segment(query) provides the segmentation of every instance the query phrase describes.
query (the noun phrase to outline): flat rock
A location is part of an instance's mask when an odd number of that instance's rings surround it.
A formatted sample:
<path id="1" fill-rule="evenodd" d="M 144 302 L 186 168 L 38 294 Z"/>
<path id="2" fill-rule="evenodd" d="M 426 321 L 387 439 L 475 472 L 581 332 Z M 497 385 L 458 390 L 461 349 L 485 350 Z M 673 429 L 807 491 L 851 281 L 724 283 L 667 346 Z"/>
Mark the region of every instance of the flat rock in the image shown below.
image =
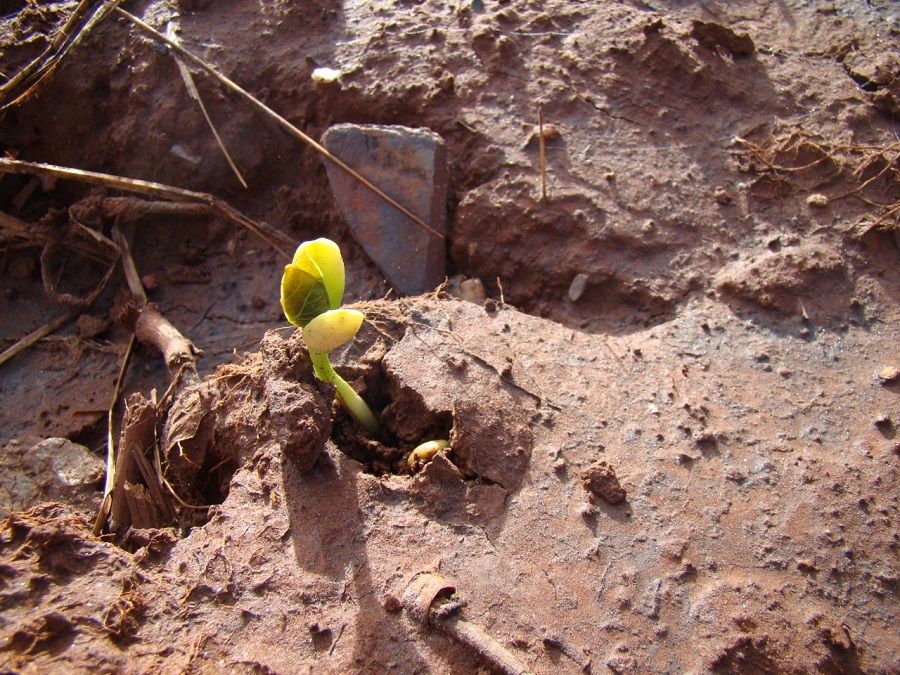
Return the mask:
<path id="1" fill-rule="evenodd" d="M 448 175 L 446 146 L 440 136 L 428 130 L 396 126 L 341 124 L 328 129 L 321 140 L 327 149 L 441 234 L 446 233 L 446 210 Z M 394 289 L 401 293 L 415 295 L 432 290 L 445 279 L 445 241 L 424 229 L 333 163 L 325 160 L 327 175 L 336 200 L 355 237 L 386 276 Z"/>
<path id="2" fill-rule="evenodd" d="M 63 438 L 47 438 L 28 437 L 20 439 L 13 439 L 0 449 L 0 518 L 12 512 L 25 510 L 41 503 L 55 500 L 68 503 L 78 512 L 86 516 L 92 514 L 99 508 L 106 467 L 104 461 L 85 447 Z"/>

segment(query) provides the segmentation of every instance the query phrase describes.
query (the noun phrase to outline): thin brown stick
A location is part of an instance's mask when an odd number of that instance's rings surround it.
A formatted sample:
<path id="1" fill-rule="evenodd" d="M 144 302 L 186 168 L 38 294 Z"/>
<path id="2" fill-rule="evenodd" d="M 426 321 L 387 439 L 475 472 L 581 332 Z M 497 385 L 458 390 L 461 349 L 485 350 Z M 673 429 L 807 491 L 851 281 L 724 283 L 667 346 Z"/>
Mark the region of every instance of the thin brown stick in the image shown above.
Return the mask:
<path id="1" fill-rule="evenodd" d="M 18 237 L 27 238 L 35 236 L 32 230 L 38 228 L 34 228 L 31 224 L 4 212 L 0 212 L 0 232 L 6 233 L 11 237 Z M 40 243 L 46 243 L 46 240 L 40 240 Z"/>
<path id="2" fill-rule="evenodd" d="M 120 0 L 109 0 L 97 6 L 91 15 L 85 19 L 84 15 L 95 3 L 90 0 L 82 0 L 59 31 L 49 46 L 37 57 L 12 78 L 0 86 L 0 111 L 23 101 L 30 96 L 40 83 L 54 72 L 68 52 L 118 5 Z M 15 91 L 22 87 L 26 89 L 16 96 Z M 10 101 L 5 100 L 14 95 L 14 99 Z"/>
<path id="3" fill-rule="evenodd" d="M 0 212 L 0 242 L 9 242 L 19 247 L 45 246 L 58 240 L 59 236 L 47 226 L 23 221 L 4 212 Z M 112 258 L 108 255 L 103 255 L 98 248 L 75 239 L 65 242 L 66 247 L 70 250 L 87 258 L 107 262 Z M 98 233 L 88 228 L 81 229 L 81 225 L 76 223 L 79 229 L 84 233 L 99 241 Z"/>
<path id="4" fill-rule="evenodd" d="M 114 219 L 121 224 L 136 220 L 147 215 L 181 216 L 185 217 L 214 215 L 214 210 L 207 204 L 164 201 L 151 201 L 135 197 L 106 197 L 100 203 L 100 209 L 104 217 Z"/>
<path id="5" fill-rule="evenodd" d="M 84 298 L 74 298 L 67 294 L 56 293 L 52 283 L 49 287 L 52 296 L 75 308 L 71 311 L 48 323 L 22 338 L 0 354 L 0 365 L 29 348 L 44 337 L 54 332 L 73 319 L 93 304 L 105 288 L 116 266 L 115 259 L 96 288 Z M 44 266 L 42 260 L 42 272 Z"/>
<path id="6" fill-rule="evenodd" d="M 546 164 L 546 153 L 542 106 L 538 106 L 539 130 L 539 140 L 540 162 L 540 166 L 542 190 L 542 199 L 545 203 L 547 200 L 547 187 Z"/>
<path id="7" fill-rule="evenodd" d="M 244 188 L 247 190 L 248 186 L 242 175 L 227 149 L 210 117 L 194 81 L 191 73 L 184 61 L 179 57 L 175 57 L 175 60 L 190 97 L 196 101 L 219 147 L 232 170 Z"/>
<path id="8" fill-rule="evenodd" d="M 50 271 L 50 255 L 53 243 L 45 245 L 40 257 L 40 264 L 44 288 L 48 296 L 62 304 L 66 304 L 83 311 L 87 309 L 99 296 L 105 288 L 116 267 L 117 260 L 113 258 L 112 263 L 96 288 L 83 298 L 76 297 L 68 293 L 62 293 L 57 290 Z"/>
<path id="9" fill-rule="evenodd" d="M 441 575 L 431 571 L 416 574 L 408 585 L 403 599 L 403 603 L 408 614 L 423 625 L 437 627 L 470 649 L 488 663 L 494 671 L 508 675 L 528 675 L 530 671 L 517 657 L 481 628 L 461 615 L 460 611 L 464 604 L 457 598 L 455 585 Z"/>
<path id="10" fill-rule="evenodd" d="M 238 211 L 222 200 L 208 193 L 197 192 L 174 187 L 163 184 L 71 168 L 53 165 L 0 158 L 0 173 L 7 173 L 49 176 L 74 180 L 88 184 L 99 185 L 176 202 L 189 202 L 206 205 L 212 212 L 248 229 L 262 239 L 280 253 L 285 259 L 290 260 L 297 245 L 291 238 L 263 223 L 257 223 Z"/>
<path id="11" fill-rule="evenodd" d="M 118 224 L 114 224 L 112 230 L 113 239 L 119 249 L 122 260 L 124 274 L 134 302 L 143 305 L 147 303 L 147 296 L 132 256 L 130 250 L 130 245 L 126 237 Z"/>
<path id="12" fill-rule="evenodd" d="M 137 306 L 129 309 L 123 315 L 123 322 L 131 329 L 140 341 L 153 346 L 162 354 L 170 374 L 173 378 L 184 370 L 189 383 L 200 383 L 196 367 L 196 357 L 203 353 L 198 348 L 164 317 L 156 305 L 149 303 L 131 254 L 129 244 L 118 225 L 113 225 L 113 238 L 120 248 L 127 283 Z"/>
<path id="13" fill-rule="evenodd" d="M 164 43 L 209 74 L 229 89 L 243 97 L 261 112 L 275 121 L 290 134 L 305 143 L 318 153 L 336 165 L 424 229 L 443 240 L 444 236 L 431 227 L 405 207 L 384 192 L 370 181 L 277 113 L 254 97 L 248 92 L 178 43 L 168 38 L 164 35 L 136 17 L 117 7 L 115 11 L 158 40 Z"/>
<path id="14" fill-rule="evenodd" d="M 876 228 L 878 227 L 889 218 L 900 213 L 900 203 L 897 203 L 890 208 L 875 221 L 870 225 L 870 228 Z M 900 230 L 895 229 L 895 236 Z M 898 245 L 900 245 L 900 240 L 898 240 Z"/>
<path id="15" fill-rule="evenodd" d="M 77 317 L 81 311 L 70 311 L 65 314 L 37 329 L 19 340 L 14 344 L 0 354 L 0 365 L 29 348 L 44 337 L 54 332 Z"/>
<path id="16" fill-rule="evenodd" d="M 894 163 L 900 158 L 900 154 L 890 159 L 886 158 L 885 166 L 874 175 L 860 183 L 856 188 L 832 198 L 832 201 L 850 196 L 860 192 L 883 176 L 894 168 Z M 854 174 L 860 177 L 864 168 L 873 162 L 876 156 L 883 156 L 885 152 L 895 148 L 896 145 L 884 148 L 884 152 L 877 153 L 869 157 L 864 164 L 857 168 Z"/>
<path id="17" fill-rule="evenodd" d="M 114 386 L 114 390 L 107 416 L 107 456 L 106 477 L 104 491 L 104 497 L 93 526 L 93 535 L 99 536 L 106 524 L 110 512 L 112 500 L 112 494 L 115 484 L 116 468 L 115 422 L 116 412 L 126 373 L 137 343 L 136 335 L 132 334 L 127 348 L 122 360 L 117 378 Z"/>
<path id="18" fill-rule="evenodd" d="M 506 675 L 528 675 L 529 671 L 509 650 L 478 626 L 454 612 L 446 618 L 436 618 L 433 614 L 432 619 L 433 624 L 458 641 L 471 649 L 490 664 L 495 670 Z"/>
<path id="19" fill-rule="evenodd" d="M 212 505 L 194 505 L 184 502 L 171 485 L 169 481 L 164 477 L 161 478 L 162 483 L 168 490 L 172 496 L 179 504 L 183 508 L 191 510 L 208 511 Z"/>

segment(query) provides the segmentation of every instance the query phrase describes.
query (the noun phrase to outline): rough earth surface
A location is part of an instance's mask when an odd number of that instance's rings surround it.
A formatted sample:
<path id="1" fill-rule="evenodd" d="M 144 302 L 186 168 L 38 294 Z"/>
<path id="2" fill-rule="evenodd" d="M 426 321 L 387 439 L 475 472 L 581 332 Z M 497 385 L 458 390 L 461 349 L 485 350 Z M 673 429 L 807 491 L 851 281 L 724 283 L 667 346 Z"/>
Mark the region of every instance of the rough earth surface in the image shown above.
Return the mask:
<path id="1" fill-rule="evenodd" d="M 313 377 L 299 337 L 281 317 L 277 291 L 285 256 L 247 230 L 209 216 L 148 215 L 129 225 L 134 261 L 152 303 L 203 351 L 200 383 L 167 396 L 171 378 L 158 352 L 138 346 L 123 383 L 132 410 L 148 405 L 157 417 L 152 436 L 176 499 L 164 491 L 171 521 L 94 536 L 93 519 L 100 505 L 109 407 L 130 334 L 117 320 L 130 295 L 119 269 L 87 312 L 0 367 L 0 497 L 0 669 L 7 672 L 490 673 L 491 660 L 405 609 L 407 586 L 422 571 L 452 579 L 456 614 L 479 627 L 530 673 L 890 673 L 900 671 L 900 434 L 900 104 L 900 9 L 893 3 L 721 2 L 337 1 L 126 2 L 125 9 L 181 42 L 316 140 L 335 123 L 398 124 L 439 133 L 448 150 L 447 287 L 422 297 L 398 298 L 345 225 L 320 157 L 207 76 L 193 75 L 210 117 L 249 187 L 236 179 L 168 50 L 113 12 L 72 48 L 36 94 L 1 113 L 0 143 L 6 156 L 206 191 L 297 241 L 326 235 L 341 244 L 347 266 L 347 300 L 365 311 L 369 321 L 335 366 L 378 411 L 385 430 L 376 440 L 361 432 Z M 0 211 L 29 227 L 13 236 L 4 217 L 0 307 L 2 348 L 67 311 L 61 294 L 84 296 L 100 281 L 110 261 L 83 255 L 86 230 L 109 236 L 114 219 L 95 206 L 118 191 L 71 181 L 2 175 Z M 0 20 L 0 73 L 10 79 L 46 47 L 76 3 L 7 2 Z M 441 437 L 451 444 L 412 474 L 407 457 L 419 443 Z M 480 279 L 489 297 L 476 303 L 452 297 L 464 278 Z M 538 108 L 543 114 L 548 185 L 542 198 Z M 319 66 L 341 71 L 335 82 L 311 77 Z"/>

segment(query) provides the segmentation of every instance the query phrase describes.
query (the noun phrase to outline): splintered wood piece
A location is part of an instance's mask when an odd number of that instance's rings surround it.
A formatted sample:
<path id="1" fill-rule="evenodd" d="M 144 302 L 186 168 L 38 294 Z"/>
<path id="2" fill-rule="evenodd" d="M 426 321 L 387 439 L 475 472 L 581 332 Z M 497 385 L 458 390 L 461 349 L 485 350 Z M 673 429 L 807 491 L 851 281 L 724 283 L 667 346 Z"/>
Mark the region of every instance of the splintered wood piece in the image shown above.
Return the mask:
<path id="1" fill-rule="evenodd" d="M 142 474 L 135 454 L 142 453 L 155 443 L 156 407 L 140 394 L 134 394 L 128 398 L 119 447 L 119 451 L 116 461 L 115 479 L 112 495 L 111 517 L 121 528 L 131 526 L 133 522 L 131 503 L 135 499 L 129 499 L 126 495 L 126 484 L 138 484 L 142 479 Z"/>
<path id="2" fill-rule="evenodd" d="M 443 576 L 428 572 L 423 572 L 415 575 L 408 585 L 405 593 L 403 602 L 409 615 L 416 620 L 426 626 L 435 626 L 471 649 L 487 662 L 498 672 L 508 675 L 529 675 L 530 671 L 508 650 L 478 626 L 462 617 L 459 612 L 464 604 L 456 596 L 456 586 Z"/>

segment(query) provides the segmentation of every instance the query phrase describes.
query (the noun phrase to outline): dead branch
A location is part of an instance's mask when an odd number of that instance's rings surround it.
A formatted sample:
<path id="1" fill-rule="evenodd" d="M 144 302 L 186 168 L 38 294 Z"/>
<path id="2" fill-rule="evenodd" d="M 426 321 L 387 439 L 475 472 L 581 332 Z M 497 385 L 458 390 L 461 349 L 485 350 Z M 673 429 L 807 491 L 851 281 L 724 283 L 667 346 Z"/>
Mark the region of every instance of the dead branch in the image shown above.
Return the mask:
<path id="1" fill-rule="evenodd" d="M 48 228 L 41 228 L 21 220 L 4 212 L 0 212 L 0 241 L 12 240 L 18 238 L 43 245 L 50 241 L 49 233 L 45 230 Z"/>
<path id="2" fill-rule="evenodd" d="M 41 271 L 45 290 L 51 298 L 72 308 L 70 311 L 28 334 L 0 354 L 0 365 L 26 350 L 43 338 L 49 335 L 76 318 L 85 310 L 92 305 L 104 290 L 116 267 L 117 255 L 107 256 L 112 261 L 106 273 L 96 287 L 82 299 L 67 293 L 62 293 L 57 290 L 50 268 L 50 257 L 55 240 L 48 228 L 44 228 L 26 223 L 4 213 L 0 213 L 0 234 L 6 234 L 11 238 L 18 238 L 34 245 L 42 245 L 43 249 L 40 257 Z M 95 249 L 81 245 L 72 248 L 80 253 L 96 253 Z"/>
<path id="3" fill-rule="evenodd" d="M 178 376 L 184 376 L 188 384 L 199 384 L 199 377 L 196 367 L 196 358 L 203 353 L 163 316 L 157 305 L 147 302 L 147 297 L 131 255 L 129 243 L 117 224 L 113 228 L 113 237 L 120 249 L 125 276 L 135 304 L 126 309 L 121 318 L 123 324 L 132 331 L 140 341 L 153 346 L 162 354 L 173 381 Z"/>
<path id="4" fill-rule="evenodd" d="M 60 241 L 60 237 L 52 228 L 42 224 L 26 222 L 0 211 L 0 242 L 7 243 L 16 248 L 36 247 L 44 247 L 52 243 Z M 105 250 L 90 243 L 86 244 L 76 238 L 69 238 L 65 243 L 68 249 L 86 258 L 107 262 L 116 257 L 115 247 Z M 98 233 L 82 226 L 75 224 L 80 231 L 96 241 Z"/>
<path id="5" fill-rule="evenodd" d="M 43 248 L 40 258 L 41 273 L 45 292 L 58 303 L 67 305 L 83 311 L 93 304 L 105 288 L 116 267 L 116 258 L 112 263 L 96 288 L 91 291 L 87 296 L 80 298 L 67 293 L 59 292 L 56 287 L 50 268 L 50 259 L 54 244 L 50 243 Z"/>
<path id="6" fill-rule="evenodd" d="M 198 386 L 200 381 L 196 366 L 196 357 L 202 353 L 165 318 L 155 304 L 149 303 L 130 250 L 128 239 L 117 222 L 112 229 L 113 239 L 122 259 L 124 273 L 134 304 L 128 307 L 120 320 L 132 331 L 133 336 L 120 370 L 113 399 L 109 410 L 106 484 L 104 498 L 94 523 L 94 534 L 101 532 L 109 515 L 118 526 L 154 527 L 173 522 L 175 513 L 162 485 L 171 490 L 159 470 L 156 425 L 159 407 L 139 395 L 132 396 L 127 407 L 118 453 L 115 448 L 113 426 L 114 412 L 127 365 L 136 340 L 152 345 L 163 355 L 172 380 L 171 388 Z M 155 470 L 146 456 L 150 449 L 157 463 Z M 119 203 L 131 209 L 131 203 Z M 184 502 L 172 491 L 178 502 Z"/>
<path id="7" fill-rule="evenodd" d="M 186 217 L 214 215 L 214 211 L 208 204 L 162 201 L 150 201 L 134 197 L 105 197 L 100 202 L 100 211 L 104 217 L 114 219 L 121 224 L 137 220 L 142 217 L 149 215 L 180 216 Z"/>
<path id="8" fill-rule="evenodd" d="M 188 381 L 200 382 L 196 369 L 196 358 L 203 353 L 194 346 L 192 342 L 181 334 L 161 313 L 158 307 L 151 302 L 135 309 L 123 318 L 123 323 L 132 330 L 140 341 L 153 346 L 159 350 L 163 356 L 171 377 L 175 377 L 184 371 L 184 375 Z"/>
<path id="9" fill-rule="evenodd" d="M 460 611 L 464 604 L 456 596 L 456 587 L 438 573 L 423 572 L 415 575 L 407 587 L 404 597 L 403 603 L 409 615 L 423 625 L 437 627 L 473 651 L 490 664 L 493 669 L 505 675 L 527 675 L 530 671 L 507 649 L 479 627 L 461 616 Z"/>
<path id="10" fill-rule="evenodd" d="M 146 453 L 157 445 L 156 428 L 157 411 L 156 406 L 139 394 L 134 394 L 128 399 L 118 455 L 115 464 L 115 474 L 111 496 L 111 517 L 118 527 L 125 528 L 132 526 L 140 528 L 157 527 L 172 522 L 174 515 L 146 458 Z"/>

